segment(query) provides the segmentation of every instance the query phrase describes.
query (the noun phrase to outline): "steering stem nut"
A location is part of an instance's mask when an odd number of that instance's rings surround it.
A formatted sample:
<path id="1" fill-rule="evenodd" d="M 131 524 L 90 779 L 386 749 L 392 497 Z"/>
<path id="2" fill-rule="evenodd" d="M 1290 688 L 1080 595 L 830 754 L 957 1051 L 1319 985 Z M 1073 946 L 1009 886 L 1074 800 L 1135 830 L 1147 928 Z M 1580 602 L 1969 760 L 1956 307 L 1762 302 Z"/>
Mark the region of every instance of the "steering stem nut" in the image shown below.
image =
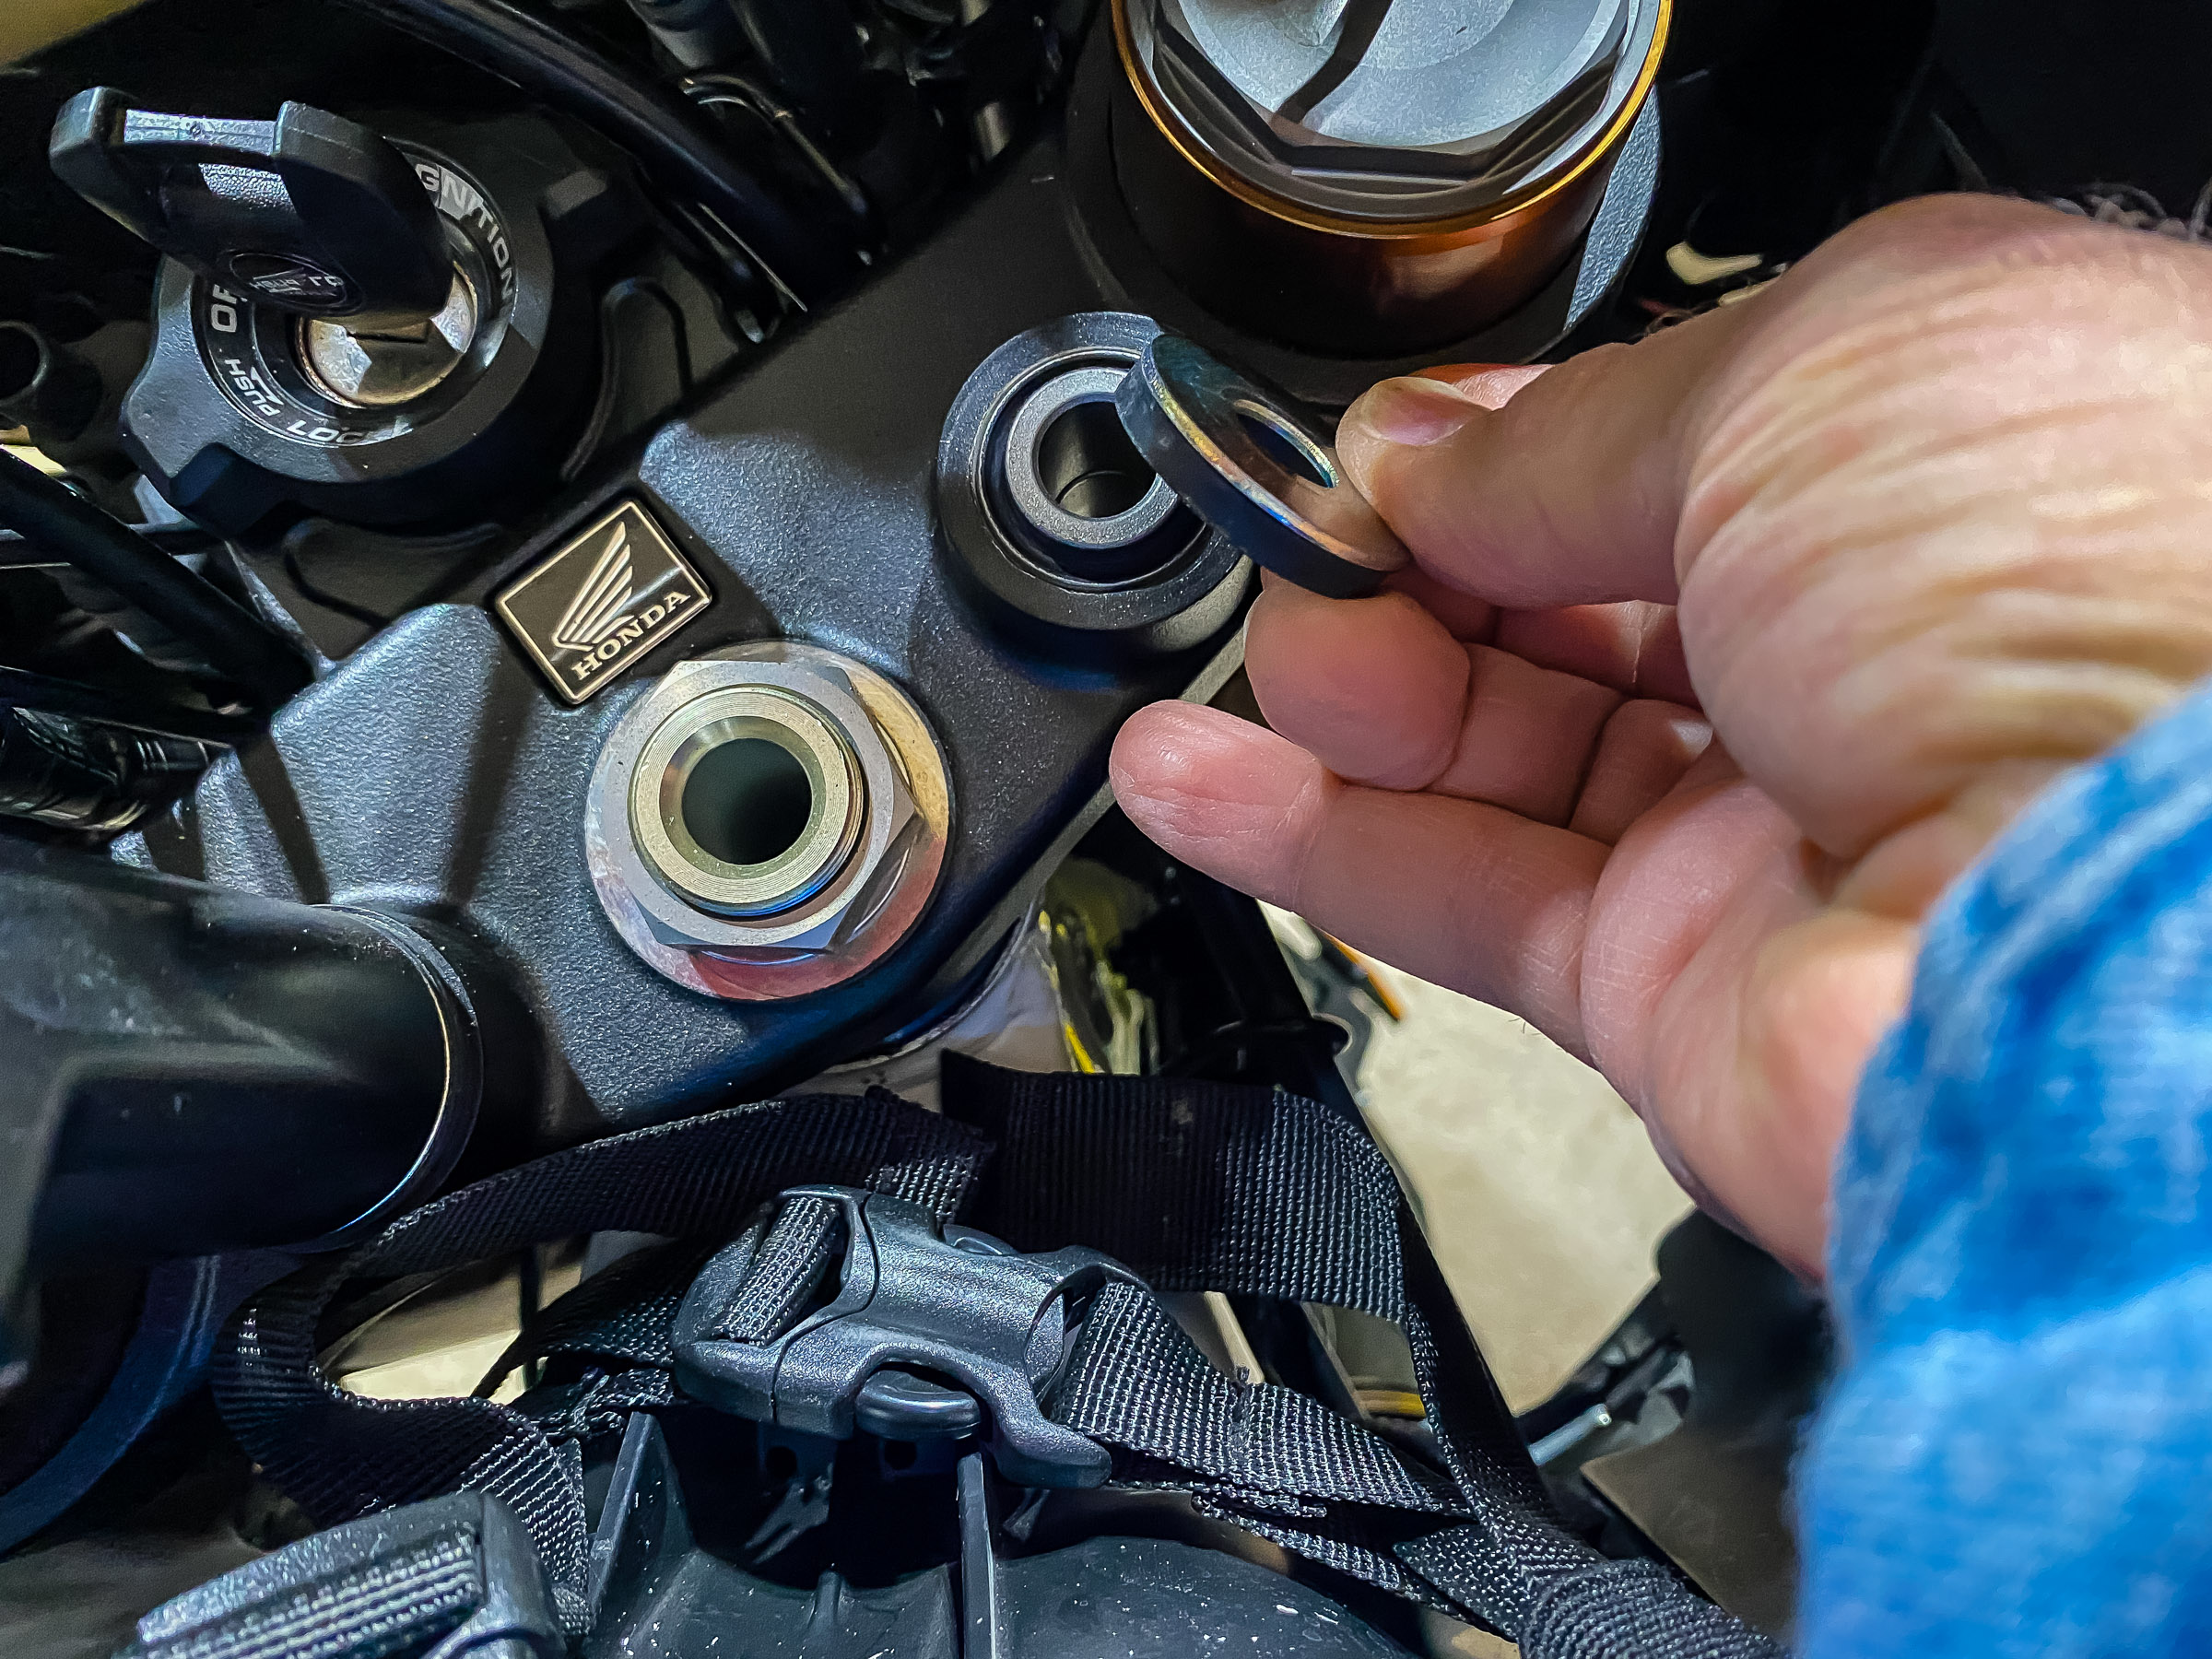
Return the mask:
<path id="1" fill-rule="evenodd" d="M 711 995 L 751 1001 L 794 995 L 837 982 L 873 964 L 918 922 L 942 865 L 949 818 L 949 786 L 942 754 L 920 712 L 895 685 L 865 665 L 803 643 L 762 642 L 728 649 L 674 668 L 617 724 L 595 768 L 586 817 L 587 854 L 601 905 L 630 947 L 668 978 Z"/>

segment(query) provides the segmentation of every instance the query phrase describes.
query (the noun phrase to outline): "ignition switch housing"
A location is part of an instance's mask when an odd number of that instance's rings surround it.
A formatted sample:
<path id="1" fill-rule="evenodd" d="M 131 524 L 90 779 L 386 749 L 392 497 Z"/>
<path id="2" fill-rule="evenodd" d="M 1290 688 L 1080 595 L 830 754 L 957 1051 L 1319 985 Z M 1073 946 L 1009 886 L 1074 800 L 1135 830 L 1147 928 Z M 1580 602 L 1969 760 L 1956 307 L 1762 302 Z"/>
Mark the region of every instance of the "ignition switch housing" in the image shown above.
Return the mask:
<path id="1" fill-rule="evenodd" d="M 445 307 L 425 323 L 406 327 L 360 327 L 265 305 L 171 259 L 163 261 L 158 285 L 154 347 L 122 410 L 126 449 L 169 500 L 218 534 L 241 535 L 305 512 L 352 524 L 418 527 L 480 521 L 501 500 L 555 487 L 567 432 L 579 424 L 597 364 L 588 268 L 642 223 L 628 183 L 586 165 L 548 121 L 524 115 L 447 128 L 411 117 L 382 124 L 436 208 L 455 267 Z"/>

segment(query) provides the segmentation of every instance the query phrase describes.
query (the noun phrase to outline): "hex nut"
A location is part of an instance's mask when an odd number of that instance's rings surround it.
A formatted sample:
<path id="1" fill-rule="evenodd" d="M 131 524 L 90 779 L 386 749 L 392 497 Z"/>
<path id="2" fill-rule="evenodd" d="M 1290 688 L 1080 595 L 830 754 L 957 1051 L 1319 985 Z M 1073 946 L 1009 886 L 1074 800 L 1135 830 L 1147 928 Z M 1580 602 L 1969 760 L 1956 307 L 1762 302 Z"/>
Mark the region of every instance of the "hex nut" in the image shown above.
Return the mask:
<path id="1" fill-rule="evenodd" d="M 921 918 L 942 868 L 950 822 L 949 782 L 942 752 L 919 710 L 891 681 L 865 665 L 810 644 L 768 641 L 731 648 L 677 665 L 624 715 L 603 747 L 586 798 L 586 856 L 601 906 L 630 948 L 667 978 L 710 996 L 764 1001 L 800 994 L 847 980 L 882 958 Z M 788 847 L 764 862 L 733 865 L 705 849 L 683 828 L 689 797 L 682 767 L 704 747 L 763 735 L 805 771 L 808 798 L 806 821 Z"/>

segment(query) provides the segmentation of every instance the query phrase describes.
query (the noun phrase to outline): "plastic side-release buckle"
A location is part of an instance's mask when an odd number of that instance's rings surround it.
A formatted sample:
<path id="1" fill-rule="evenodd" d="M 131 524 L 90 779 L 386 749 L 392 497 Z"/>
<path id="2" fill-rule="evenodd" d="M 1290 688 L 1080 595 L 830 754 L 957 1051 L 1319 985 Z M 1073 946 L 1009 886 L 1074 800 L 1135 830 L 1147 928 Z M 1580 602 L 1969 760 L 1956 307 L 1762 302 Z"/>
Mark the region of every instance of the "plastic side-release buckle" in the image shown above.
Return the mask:
<path id="1" fill-rule="evenodd" d="M 540 1561 L 524 1526 L 501 1501 L 478 1492 L 465 1491 L 380 1512 L 315 1535 L 210 1581 L 159 1606 L 137 1621 L 135 1639 L 115 1655 L 119 1659 L 280 1659 L 307 1654 L 334 1659 L 414 1653 L 429 1659 L 559 1659 L 568 1650 Z"/>
<path id="2" fill-rule="evenodd" d="M 730 1306 L 755 1275 L 764 1230 L 758 1227 L 713 1258 L 697 1277 L 674 1321 L 675 1381 L 688 1394 L 735 1415 L 840 1441 L 862 1430 L 900 1441 L 963 1438 L 989 1429 L 991 1452 L 1004 1478 L 1029 1487 L 1095 1487 L 1111 1472 L 1104 1447 L 1044 1418 L 1038 1397 L 1059 1370 L 1091 1295 L 1109 1281 L 1139 1283 L 1135 1275 L 1098 1252 L 1077 1246 L 1030 1256 L 975 1229 L 942 1227 L 924 1206 L 864 1189 L 822 1185 L 787 1189 L 778 1205 L 804 1197 L 828 1200 L 841 1211 L 844 1241 L 838 1291 L 830 1302 L 781 1334 L 757 1342 L 719 1335 Z"/>

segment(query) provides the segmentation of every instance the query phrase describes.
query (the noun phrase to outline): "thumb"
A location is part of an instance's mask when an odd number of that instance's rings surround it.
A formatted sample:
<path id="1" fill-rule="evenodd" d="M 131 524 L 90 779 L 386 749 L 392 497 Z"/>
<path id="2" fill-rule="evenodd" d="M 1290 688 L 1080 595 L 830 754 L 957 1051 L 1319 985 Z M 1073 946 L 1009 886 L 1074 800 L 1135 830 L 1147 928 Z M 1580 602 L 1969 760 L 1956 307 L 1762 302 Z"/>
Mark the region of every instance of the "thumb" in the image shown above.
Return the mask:
<path id="1" fill-rule="evenodd" d="M 1695 320 L 1635 346 L 1603 347 L 1557 366 L 1501 367 L 1462 365 L 1382 382 L 1351 405 L 1338 429 L 1335 448 L 1347 472 L 1430 574 L 1511 609 L 1536 609 L 1626 599 L 1674 602 L 1677 591 L 1672 554 L 1688 468 L 1682 416 L 1729 354 L 1743 326 L 1743 307 Z"/>

